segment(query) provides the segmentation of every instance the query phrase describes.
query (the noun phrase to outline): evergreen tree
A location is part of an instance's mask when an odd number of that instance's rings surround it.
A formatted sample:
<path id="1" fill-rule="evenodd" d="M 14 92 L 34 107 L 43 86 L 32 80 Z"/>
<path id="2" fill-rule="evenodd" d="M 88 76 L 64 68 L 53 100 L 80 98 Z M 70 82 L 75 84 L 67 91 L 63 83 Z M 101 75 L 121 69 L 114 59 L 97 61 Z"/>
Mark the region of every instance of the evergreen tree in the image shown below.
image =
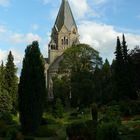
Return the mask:
<path id="1" fill-rule="evenodd" d="M 14 58 L 11 51 L 10 51 L 8 55 L 7 62 L 5 68 L 4 79 L 5 83 L 4 84 L 5 88 L 9 94 L 9 95 L 12 100 L 13 111 L 15 111 L 17 103 L 17 91 L 18 83 L 18 79 L 16 75 L 17 69 L 15 66 L 14 62 Z"/>
<path id="2" fill-rule="evenodd" d="M 112 78 L 111 67 L 108 60 L 106 59 L 104 64 L 103 65 L 101 72 L 102 70 L 102 80 L 101 78 L 102 82 L 102 95 L 101 100 L 102 98 L 102 103 L 109 103 L 107 102 L 112 101 L 113 97 L 113 90 L 112 86 L 113 86 L 112 82 Z"/>
<path id="3" fill-rule="evenodd" d="M 131 99 L 135 99 L 136 97 L 135 90 L 134 92 L 133 84 L 131 84 L 135 81 L 133 81 L 132 64 L 130 57 L 128 53 L 127 45 L 126 44 L 125 37 L 123 34 L 122 40 L 122 44 L 121 46 L 119 38 L 117 38 L 117 42 L 116 53 L 115 51 L 116 57 L 114 71 L 114 77 L 116 89 L 116 96 L 117 94 L 116 98 L 119 99 L 127 99 L 127 98 Z"/>
<path id="4" fill-rule="evenodd" d="M 121 46 L 120 40 L 119 37 L 117 37 L 117 45 L 116 45 L 116 51 L 115 51 L 115 55 L 116 55 L 116 64 L 118 67 L 115 68 L 121 69 L 123 64 L 123 54 L 122 54 L 122 47 Z M 120 66 L 120 67 L 119 67 Z"/>
<path id="5" fill-rule="evenodd" d="M 101 68 L 100 68 L 97 66 L 96 65 L 93 77 L 93 83 L 92 88 L 93 86 L 93 92 L 92 97 L 94 102 L 99 103 L 101 103 L 103 101 L 101 100 L 103 91 L 102 88 L 102 72 Z"/>
<path id="6" fill-rule="evenodd" d="M 139 46 L 135 46 L 137 47 L 132 50 L 131 51 L 129 55 L 130 55 L 131 60 L 132 64 L 131 63 L 133 78 L 133 84 L 132 82 L 134 91 L 134 96 L 136 99 L 139 95 L 140 97 L 140 50 Z"/>
<path id="7" fill-rule="evenodd" d="M 4 89 L 1 89 L 0 87 L 0 113 L 4 113 L 11 112 L 12 108 L 12 101 L 11 97 L 10 97 L 8 92 Z"/>
<path id="8" fill-rule="evenodd" d="M 1 90 L 4 89 L 4 84 L 5 86 L 4 82 L 5 84 L 4 79 L 4 68 L 5 70 L 3 62 L 3 60 L 0 67 L 0 88 Z"/>
<path id="9" fill-rule="evenodd" d="M 44 69 L 44 63 L 43 58 L 40 52 L 39 46 L 37 41 L 35 41 L 30 45 L 29 45 L 25 51 L 25 56 L 23 60 L 23 66 L 20 78 L 19 89 L 18 91 L 19 95 L 19 104 L 20 120 L 22 127 L 23 132 L 26 133 L 32 133 L 36 131 L 36 130 L 39 126 L 40 125 L 44 107 L 45 102 L 46 98 L 46 87 Z"/>
<path id="10" fill-rule="evenodd" d="M 3 60 L 0 67 L 0 113 L 6 113 L 11 111 L 12 107 L 12 103 L 11 96 L 9 96 L 9 94 L 7 90 L 5 88 L 5 81 L 4 77 L 5 73 L 5 68 L 3 62 Z"/>
<path id="11" fill-rule="evenodd" d="M 122 42 L 122 54 L 124 62 L 124 63 L 128 63 L 128 51 L 125 38 L 124 34 L 123 33 Z"/>
<path id="12" fill-rule="evenodd" d="M 128 55 L 128 51 L 126 43 L 124 34 L 123 33 L 122 42 L 122 46 L 123 62 L 123 78 L 122 76 L 123 84 L 122 82 L 123 88 L 124 96 L 131 99 L 135 99 L 136 97 L 134 91 L 135 93 L 133 86 L 134 81 L 133 80 L 132 65 L 129 54 Z"/>
<path id="13" fill-rule="evenodd" d="M 122 49 L 119 37 L 117 37 L 117 42 L 115 54 L 116 56 L 115 62 L 114 73 L 115 87 L 116 90 L 115 97 L 117 100 L 124 97 L 123 92 L 123 84 L 122 86 L 123 82 L 122 78 L 123 76 L 123 58 Z"/>

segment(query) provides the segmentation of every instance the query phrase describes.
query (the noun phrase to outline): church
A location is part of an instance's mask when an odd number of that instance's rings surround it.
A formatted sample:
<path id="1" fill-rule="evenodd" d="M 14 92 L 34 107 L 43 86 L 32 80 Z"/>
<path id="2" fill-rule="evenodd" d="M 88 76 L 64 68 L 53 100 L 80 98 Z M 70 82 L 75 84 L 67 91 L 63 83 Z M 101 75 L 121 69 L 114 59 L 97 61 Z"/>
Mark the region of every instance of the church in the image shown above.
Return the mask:
<path id="1" fill-rule="evenodd" d="M 50 42 L 48 46 L 48 58 L 44 60 L 46 62 L 45 66 L 46 84 L 48 91 L 48 97 L 49 99 L 53 99 L 53 77 L 57 75 L 59 66 L 59 62 L 63 59 L 63 54 L 65 50 L 73 45 L 79 44 L 79 36 L 77 26 L 71 10 L 68 0 L 62 0 L 60 8 L 54 25 L 52 29 Z"/>

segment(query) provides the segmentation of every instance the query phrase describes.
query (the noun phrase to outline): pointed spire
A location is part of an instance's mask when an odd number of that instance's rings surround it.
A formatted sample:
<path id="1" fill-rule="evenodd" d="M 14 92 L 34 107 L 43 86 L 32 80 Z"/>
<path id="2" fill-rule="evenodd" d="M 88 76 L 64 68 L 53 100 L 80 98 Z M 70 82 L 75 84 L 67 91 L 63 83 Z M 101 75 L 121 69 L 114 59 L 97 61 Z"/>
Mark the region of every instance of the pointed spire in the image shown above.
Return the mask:
<path id="1" fill-rule="evenodd" d="M 64 26 L 70 31 L 72 27 L 75 27 L 77 30 L 77 27 L 72 13 L 68 0 L 62 0 L 61 6 L 60 7 L 59 12 L 57 16 L 57 18 L 55 22 L 55 27 L 56 27 L 58 31 L 60 31 L 62 27 L 62 26 L 66 25 Z"/>

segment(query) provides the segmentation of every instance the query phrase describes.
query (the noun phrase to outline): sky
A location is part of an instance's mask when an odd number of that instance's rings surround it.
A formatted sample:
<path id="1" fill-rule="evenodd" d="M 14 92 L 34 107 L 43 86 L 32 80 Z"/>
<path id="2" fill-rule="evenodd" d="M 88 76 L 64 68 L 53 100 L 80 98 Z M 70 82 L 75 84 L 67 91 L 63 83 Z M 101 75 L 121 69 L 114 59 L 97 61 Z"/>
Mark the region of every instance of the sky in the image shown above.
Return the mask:
<path id="1" fill-rule="evenodd" d="M 116 45 L 116 39 L 118 35 L 122 40 L 122 34 L 124 33 L 126 38 L 127 44 L 129 49 L 133 49 L 135 46 L 140 45 L 140 0 L 68 0 L 72 10 L 75 19 L 77 24 L 80 37 L 80 42 L 89 44 L 92 47 L 99 51 L 104 60 L 106 57 L 110 62 L 115 58 L 114 53 Z M 50 38 L 51 30 L 54 25 L 55 20 L 62 0 L 0 0 L 0 61 L 2 60 L 6 61 L 7 55 L 10 50 L 11 50 L 14 56 L 17 67 L 21 68 L 24 52 L 26 48 L 31 42 L 35 40 L 39 41 L 41 51 L 44 57 L 48 57 L 48 45 Z"/>

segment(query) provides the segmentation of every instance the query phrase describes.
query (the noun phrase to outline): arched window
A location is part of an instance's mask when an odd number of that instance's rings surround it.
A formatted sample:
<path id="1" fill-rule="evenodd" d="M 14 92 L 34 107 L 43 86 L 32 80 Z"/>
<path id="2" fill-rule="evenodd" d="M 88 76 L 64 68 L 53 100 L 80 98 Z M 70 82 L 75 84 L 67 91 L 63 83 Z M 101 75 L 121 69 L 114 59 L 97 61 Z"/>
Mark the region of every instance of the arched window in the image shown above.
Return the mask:
<path id="1" fill-rule="evenodd" d="M 66 45 L 68 45 L 68 39 L 66 39 Z"/>
<path id="2" fill-rule="evenodd" d="M 65 37 L 61 38 L 61 44 L 64 45 L 68 45 L 68 37 L 63 36 Z"/>
<path id="3" fill-rule="evenodd" d="M 64 39 L 61 39 L 61 42 L 63 46 L 64 44 Z"/>

